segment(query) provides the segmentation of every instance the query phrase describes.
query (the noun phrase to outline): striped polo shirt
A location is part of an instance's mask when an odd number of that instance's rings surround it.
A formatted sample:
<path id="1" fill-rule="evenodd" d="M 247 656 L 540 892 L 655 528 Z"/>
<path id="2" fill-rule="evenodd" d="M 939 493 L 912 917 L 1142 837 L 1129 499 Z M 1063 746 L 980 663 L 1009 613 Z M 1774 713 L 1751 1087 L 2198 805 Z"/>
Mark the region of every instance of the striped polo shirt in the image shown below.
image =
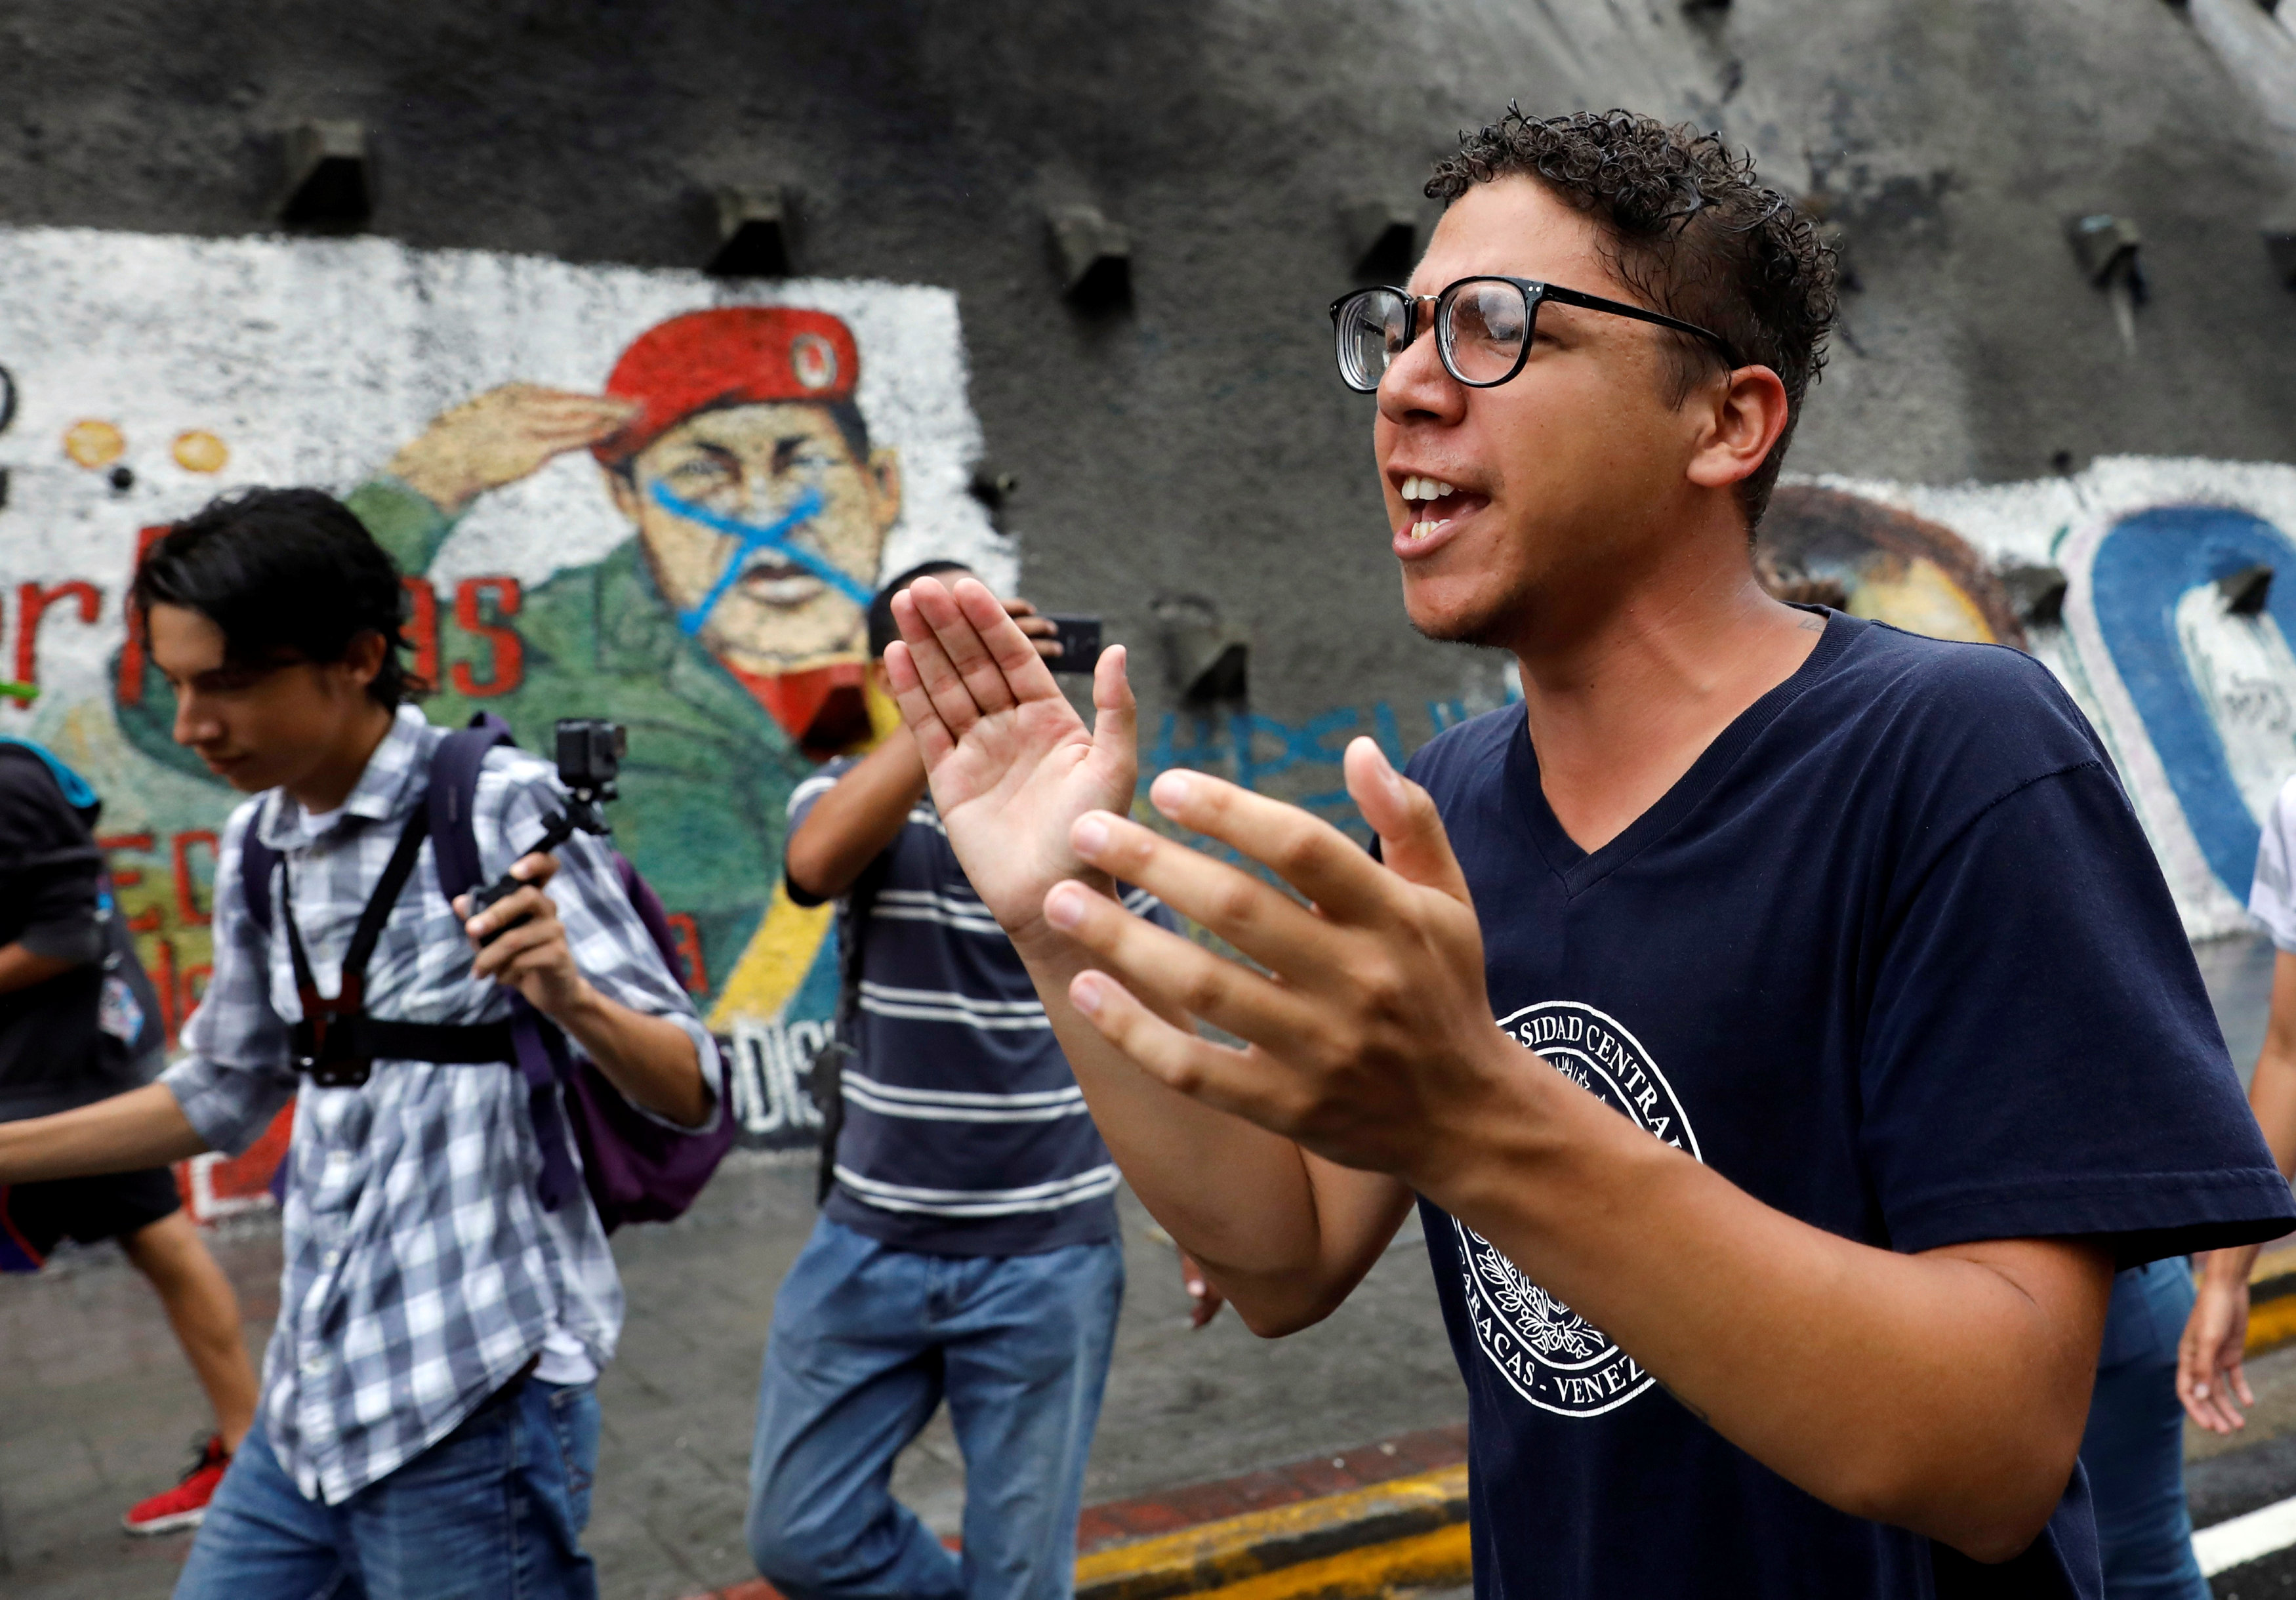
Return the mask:
<path id="1" fill-rule="evenodd" d="M 857 1047 L 843 1073 L 844 1121 L 825 1214 L 840 1223 L 902 1249 L 950 1255 L 1016 1255 L 1118 1238 L 1112 1195 L 1119 1179 L 1017 951 L 968 883 L 929 796 L 919 800 L 882 858 L 883 876 L 864 932 Z M 789 808 L 791 832 L 854 761 L 833 760 L 792 792 Z M 1170 928 L 1173 915 L 1143 890 L 1128 890 L 1124 903 Z"/>

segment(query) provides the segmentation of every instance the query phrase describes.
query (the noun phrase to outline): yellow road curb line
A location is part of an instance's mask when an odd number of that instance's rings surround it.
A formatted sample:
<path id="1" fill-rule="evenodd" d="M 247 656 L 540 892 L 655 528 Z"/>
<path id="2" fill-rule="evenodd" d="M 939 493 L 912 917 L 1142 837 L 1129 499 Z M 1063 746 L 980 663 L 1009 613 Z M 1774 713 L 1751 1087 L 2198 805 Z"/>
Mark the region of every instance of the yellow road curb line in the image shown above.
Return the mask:
<path id="1" fill-rule="evenodd" d="M 1162 1600 L 1165 1596 L 1213 1593 L 1236 1600 L 1294 1600 L 1370 1594 L 1390 1585 L 1463 1580 L 1467 1571 L 1467 1468 L 1464 1464 L 1098 1549 L 1078 1558 L 1076 1575 L 1077 1600 Z"/>
<path id="2" fill-rule="evenodd" d="M 2250 1276 L 2251 1307 L 2245 1339 L 2245 1353 L 2253 1357 L 2296 1339 L 2296 1245 L 2283 1245 L 2260 1252 Z"/>
<path id="3" fill-rule="evenodd" d="M 1463 1522 L 1412 1537 L 1285 1567 L 1205 1593 L 1198 1600 L 1366 1600 L 1399 1588 L 1464 1585 L 1471 1579 L 1470 1531 Z"/>
<path id="4" fill-rule="evenodd" d="M 2249 1317 L 2245 1339 L 2245 1354 L 2253 1356 L 2270 1350 L 2296 1339 L 2296 1294 L 2286 1294 L 2253 1304 Z"/>

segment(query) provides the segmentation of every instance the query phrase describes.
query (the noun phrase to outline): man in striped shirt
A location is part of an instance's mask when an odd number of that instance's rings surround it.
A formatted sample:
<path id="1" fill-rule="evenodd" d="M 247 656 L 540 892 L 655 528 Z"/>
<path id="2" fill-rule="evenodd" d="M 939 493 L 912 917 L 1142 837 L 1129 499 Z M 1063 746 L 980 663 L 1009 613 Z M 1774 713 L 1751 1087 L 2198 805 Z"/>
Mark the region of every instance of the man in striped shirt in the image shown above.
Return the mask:
<path id="1" fill-rule="evenodd" d="M 898 729 L 865 759 L 833 761 L 792 792 L 786 867 L 790 894 L 801 905 L 842 897 L 858 931 L 859 1000 L 846 1037 L 857 1048 L 842 1072 L 843 1120 L 822 1219 L 778 1292 L 761 1382 L 748 1532 L 758 1570 L 795 1600 L 875 1596 L 1061 1597 L 1070 1594 L 1081 1480 L 1104 1383 L 1124 1276 L 1112 1196 L 1119 1177 L 1012 943 L 971 889 L 926 793 L 925 770 L 906 730 Z M 946 1398 L 966 1463 L 968 1486 L 960 1557 L 888 1491 L 892 1462 Z M 894 637 L 890 597 L 920 575 L 963 569 L 932 562 L 885 585 L 869 613 L 873 656 Z M 1054 625 L 1015 599 L 1006 608 L 1050 657 Z M 1172 926 L 1172 916 L 1142 890 L 1126 903 Z"/>

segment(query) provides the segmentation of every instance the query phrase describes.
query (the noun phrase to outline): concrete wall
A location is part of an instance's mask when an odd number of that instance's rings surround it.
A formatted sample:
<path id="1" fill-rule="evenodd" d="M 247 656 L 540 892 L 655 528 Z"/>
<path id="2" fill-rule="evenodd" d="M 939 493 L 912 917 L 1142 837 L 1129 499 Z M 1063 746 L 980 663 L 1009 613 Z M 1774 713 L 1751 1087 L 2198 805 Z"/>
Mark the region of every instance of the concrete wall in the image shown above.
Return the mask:
<path id="1" fill-rule="evenodd" d="M 1915 596 L 1885 538 L 1833 572 L 1858 609 L 1911 620 L 1967 611 L 2058 666 L 2116 743 L 2195 934 L 2236 926 L 2243 829 L 2296 761 L 2296 737 L 2268 707 L 2296 693 L 2276 620 L 2206 612 L 2218 565 L 2296 530 L 2283 462 L 2296 449 L 2296 296 L 2274 276 L 2258 228 L 2292 215 L 2296 36 L 2242 0 L 1751 0 L 1691 12 L 1667 0 L 1382 0 L 1349 5 L 1189 0 L 1143 7 L 759 3 L 168 6 L 20 0 L 0 15 L 0 356 L 21 393 L 0 453 L 13 489 L 0 516 L 0 677 L 37 670 L 53 692 L 0 727 L 70 741 L 115 786 L 113 827 L 152 841 L 138 862 L 181 988 L 200 960 L 202 843 L 224 797 L 164 761 L 164 730 L 120 710 L 119 591 L 139 530 L 230 483 L 308 478 L 345 491 L 378 476 L 464 401 L 519 380 L 595 393 L 629 341 L 682 310 L 780 301 L 847 316 L 867 374 L 908 373 L 909 400 L 864 380 L 862 411 L 915 473 L 881 561 L 948 553 L 1019 571 L 1026 591 L 1054 609 L 1099 611 L 1137 650 L 1152 762 L 1200 761 L 1338 815 L 1335 751 L 1358 728 L 1403 749 L 1508 692 L 1504 662 L 1417 641 L 1402 623 L 1368 452 L 1369 406 L 1332 377 L 1323 306 L 1351 276 L 1341 207 L 1373 197 L 1432 217 L 1415 192 L 1430 160 L 1513 97 L 1533 111 L 1621 103 L 1718 127 L 1840 226 L 1857 284 L 1791 464 L 1805 479 L 1946 530 L 1931 566 L 1966 573 Z M 538 662 L 553 646 L 479 579 L 539 584 L 610 554 L 629 526 L 600 476 L 576 458 L 504 482 L 428 561 L 442 664 L 484 691 L 504 629 Z M 759 1136 L 799 1136 L 793 1073 L 822 999 L 818 919 L 758 939 L 773 913 L 763 883 L 695 922 L 709 1002 L 742 1038 Z M 2099 689 L 2132 675 L 2105 621 L 2082 622 L 2089 562 L 2127 518 L 2165 510 L 2190 556 L 2155 562 L 2181 689 Z M 365 241 L 276 234 L 284 127 L 309 118 L 357 118 L 370 131 L 374 205 Z M 1164 671 L 1155 604 L 1187 595 L 1251 637 L 1250 702 L 1206 719 L 1182 710 Z M 790 187 L 797 282 L 707 280 L 717 185 Z M 1045 208 L 1088 201 L 1132 233 L 1129 301 L 1088 312 L 1062 299 Z M 2126 334 L 2066 245 L 2067 217 L 2101 209 L 2136 222 L 2152 292 Z M 2074 593 L 2062 630 L 2005 628 L 1988 562 L 2011 557 L 2065 562 Z M 633 833 L 642 866 L 674 882 L 718 848 L 701 823 Z M 743 848 L 770 853 L 787 774 L 742 792 Z M 976 464 L 1019 476 L 994 528 L 958 486 Z M 491 702 L 537 723 L 582 708 L 519 687 Z M 2251 518 L 2229 534 L 2196 504 Z"/>

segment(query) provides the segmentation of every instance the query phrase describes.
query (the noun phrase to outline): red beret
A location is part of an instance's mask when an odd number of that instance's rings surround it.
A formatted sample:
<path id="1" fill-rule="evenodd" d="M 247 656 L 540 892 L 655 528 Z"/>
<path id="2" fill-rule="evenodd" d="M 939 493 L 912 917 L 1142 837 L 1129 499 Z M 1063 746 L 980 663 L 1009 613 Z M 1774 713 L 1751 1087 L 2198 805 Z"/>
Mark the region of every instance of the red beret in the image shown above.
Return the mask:
<path id="1" fill-rule="evenodd" d="M 592 448 L 600 462 L 619 466 L 688 415 L 726 406 L 790 401 L 835 403 L 851 398 L 860 372 L 857 348 L 851 331 L 840 318 L 816 310 L 784 308 L 734 307 L 685 313 L 651 328 L 627 348 L 606 383 L 607 395 L 643 402 L 644 409 L 629 423 Z"/>

